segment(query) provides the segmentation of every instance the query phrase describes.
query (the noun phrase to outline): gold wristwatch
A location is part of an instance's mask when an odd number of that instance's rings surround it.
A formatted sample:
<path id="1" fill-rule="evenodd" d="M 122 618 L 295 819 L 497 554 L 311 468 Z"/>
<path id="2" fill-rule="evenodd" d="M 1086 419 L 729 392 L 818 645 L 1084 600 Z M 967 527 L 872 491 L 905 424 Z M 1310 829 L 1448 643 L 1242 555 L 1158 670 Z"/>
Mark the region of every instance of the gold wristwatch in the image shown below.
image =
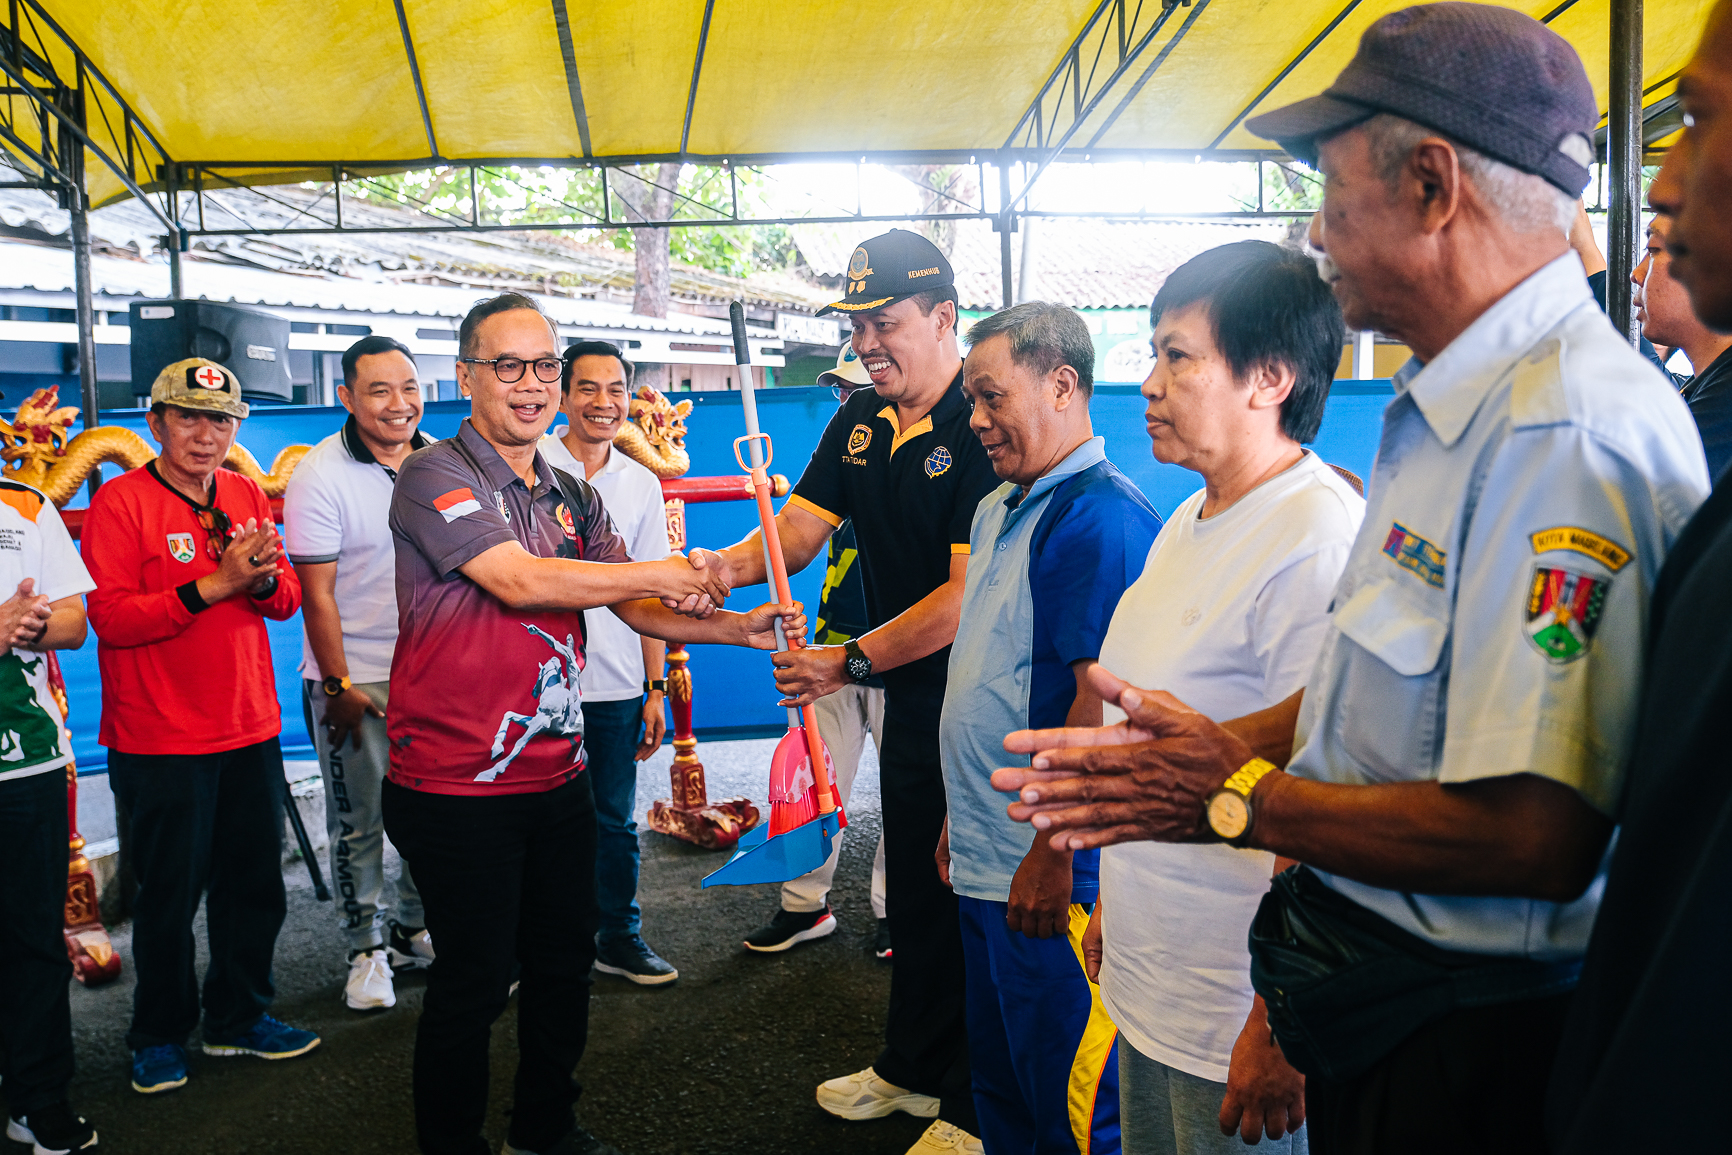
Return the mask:
<path id="1" fill-rule="evenodd" d="M 329 697 L 339 696 L 352 686 L 352 682 L 348 676 L 326 676 L 322 681 L 323 692 Z"/>
<path id="2" fill-rule="evenodd" d="M 1252 758 L 1206 798 L 1205 809 L 1208 825 L 1215 835 L 1230 845 L 1243 848 L 1247 845 L 1254 817 L 1251 795 L 1254 788 L 1263 777 L 1277 769 L 1275 765 L 1261 758 Z"/>

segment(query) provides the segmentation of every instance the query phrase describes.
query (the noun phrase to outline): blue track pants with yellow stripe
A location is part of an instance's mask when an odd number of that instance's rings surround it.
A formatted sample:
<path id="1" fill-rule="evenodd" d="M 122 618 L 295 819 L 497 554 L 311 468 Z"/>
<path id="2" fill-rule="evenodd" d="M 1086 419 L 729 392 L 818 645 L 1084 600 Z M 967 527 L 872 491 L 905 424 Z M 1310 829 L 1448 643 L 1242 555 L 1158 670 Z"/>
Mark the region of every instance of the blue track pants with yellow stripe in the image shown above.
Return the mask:
<path id="1" fill-rule="evenodd" d="M 1102 1009 L 1098 989 L 1088 982 L 1082 966 L 1080 940 L 1089 918 L 1086 907 L 1071 906 L 1069 935 L 1042 940 L 1011 931 L 1006 926 L 1007 903 L 960 897 L 960 917 L 966 968 L 967 1025 L 972 1066 L 973 1095 L 986 1155 L 1117 1155 L 1120 1149 L 1116 1031 Z"/>

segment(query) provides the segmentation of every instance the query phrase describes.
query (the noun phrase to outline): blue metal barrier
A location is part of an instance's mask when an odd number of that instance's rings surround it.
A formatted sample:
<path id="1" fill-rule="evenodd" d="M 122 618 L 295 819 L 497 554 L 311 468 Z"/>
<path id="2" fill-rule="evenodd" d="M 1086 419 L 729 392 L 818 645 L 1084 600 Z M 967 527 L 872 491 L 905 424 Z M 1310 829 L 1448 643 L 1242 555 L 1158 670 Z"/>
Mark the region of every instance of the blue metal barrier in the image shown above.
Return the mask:
<path id="1" fill-rule="evenodd" d="M 786 728 L 786 712 L 777 706 L 768 654 L 715 646 L 692 647 L 695 687 L 694 726 L 701 739 L 778 735 Z M 1135 386 L 1099 385 L 1091 405 L 1096 432 L 1105 437 L 1108 456 L 1135 482 L 1165 517 L 1200 486 L 1196 473 L 1153 461 L 1143 422 L 1144 403 Z M 1387 381 L 1336 382 L 1315 449 L 1321 457 L 1369 479 L 1383 411 L 1393 393 Z M 789 388 L 759 391 L 760 420 L 776 449 L 772 469 L 797 481 L 837 403 L 828 388 Z M 739 473 L 731 442 L 744 431 L 738 392 L 683 394 L 695 402 L 686 443 L 695 476 Z M 313 444 L 339 429 L 346 415 L 340 408 L 260 407 L 241 426 L 239 440 L 268 469 L 275 454 L 291 444 Z M 100 693 L 94 637 L 81 650 L 60 655 L 69 695 L 74 750 L 81 774 L 104 772 L 107 753 L 97 742 Z M 268 624 L 283 722 L 282 743 L 287 757 L 313 757 L 301 707 L 301 625 L 299 617 Z M 739 540 L 757 527 L 751 501 L 687 505 L 688 540 L 693 546 L 722 547 Z M 469 411 L 467 401 L 428 404 L 423 427 L 432 437 L 449 437 Z M 815 610 L 824 569 L 820 560 L 792 578 L 793 595 Z M 130 428 L 150 440 L 141 410 L 104 411 L 101 422 Z M 737 589 L 729 604 L 744 609 L 768 599 L 767 585 Z"/>

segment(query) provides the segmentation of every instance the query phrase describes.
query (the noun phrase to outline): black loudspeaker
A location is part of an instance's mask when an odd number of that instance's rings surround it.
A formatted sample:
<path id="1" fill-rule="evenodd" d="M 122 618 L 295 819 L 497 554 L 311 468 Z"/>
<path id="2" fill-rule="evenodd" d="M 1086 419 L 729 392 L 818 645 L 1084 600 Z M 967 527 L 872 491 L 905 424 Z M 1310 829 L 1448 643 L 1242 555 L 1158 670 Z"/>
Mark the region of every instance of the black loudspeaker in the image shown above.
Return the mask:
<path id="1" fill-rule="evenodd" d="M 132 392 L 147 397 L 160 370 L 167 365 L 189 357 L 203 357 L 229 368 L 239 380 L 244 395 L 282 403 L 292 400 L 293 390 L 288 361 L 290 321 L 265 312 L 199 300 L 138 301 L 130 304 Z"/>

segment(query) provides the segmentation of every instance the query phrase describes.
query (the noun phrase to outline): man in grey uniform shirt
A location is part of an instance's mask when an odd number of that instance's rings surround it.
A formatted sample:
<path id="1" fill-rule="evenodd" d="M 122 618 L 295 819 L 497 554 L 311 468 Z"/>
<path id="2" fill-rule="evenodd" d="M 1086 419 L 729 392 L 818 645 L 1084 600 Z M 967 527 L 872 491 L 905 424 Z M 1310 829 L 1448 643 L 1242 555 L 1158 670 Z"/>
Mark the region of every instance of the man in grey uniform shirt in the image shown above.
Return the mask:
<path id="1" fill-rule="evenodd" d="M 1036 753 L 1031 770 L 999 770 L 994 784 L 1021 793 L 1011 810 L 1075 850 L 1119 841 L 1221 839 L 1306 863 L 1278 878 L 1250 929 L 1253 979 L 1287 1059 L 1304 1072 L 1313 1152 L 1545 1151 L 1539 1107 L 1600 895 L 1636 718 L 1648 600 L 1665 554 L 1709 487 L 1702 449 L 1676 390 L 1606 323 L 1564 236 L 1587 176 L 1597 106 L 1578 57 L 1561 38 L 1527 16 L 1490 6 L 1436 3 L 1389 14 L 1369 27 L 1356 57 L 1326 94 L 1247 122 L 1323 171 L 1326 197 L 1310 233 L 1349 324 L 1407 342 L 1416 358 L 1396 376 L 1361 530 L 1333 599 L 1330 633 L 1304 692 L 1275 708 L 1219 726 L 1106 675 L 1098 687 L 1130 715 L 1119 728 L 1012 734 L 1006 748 Z"/>

